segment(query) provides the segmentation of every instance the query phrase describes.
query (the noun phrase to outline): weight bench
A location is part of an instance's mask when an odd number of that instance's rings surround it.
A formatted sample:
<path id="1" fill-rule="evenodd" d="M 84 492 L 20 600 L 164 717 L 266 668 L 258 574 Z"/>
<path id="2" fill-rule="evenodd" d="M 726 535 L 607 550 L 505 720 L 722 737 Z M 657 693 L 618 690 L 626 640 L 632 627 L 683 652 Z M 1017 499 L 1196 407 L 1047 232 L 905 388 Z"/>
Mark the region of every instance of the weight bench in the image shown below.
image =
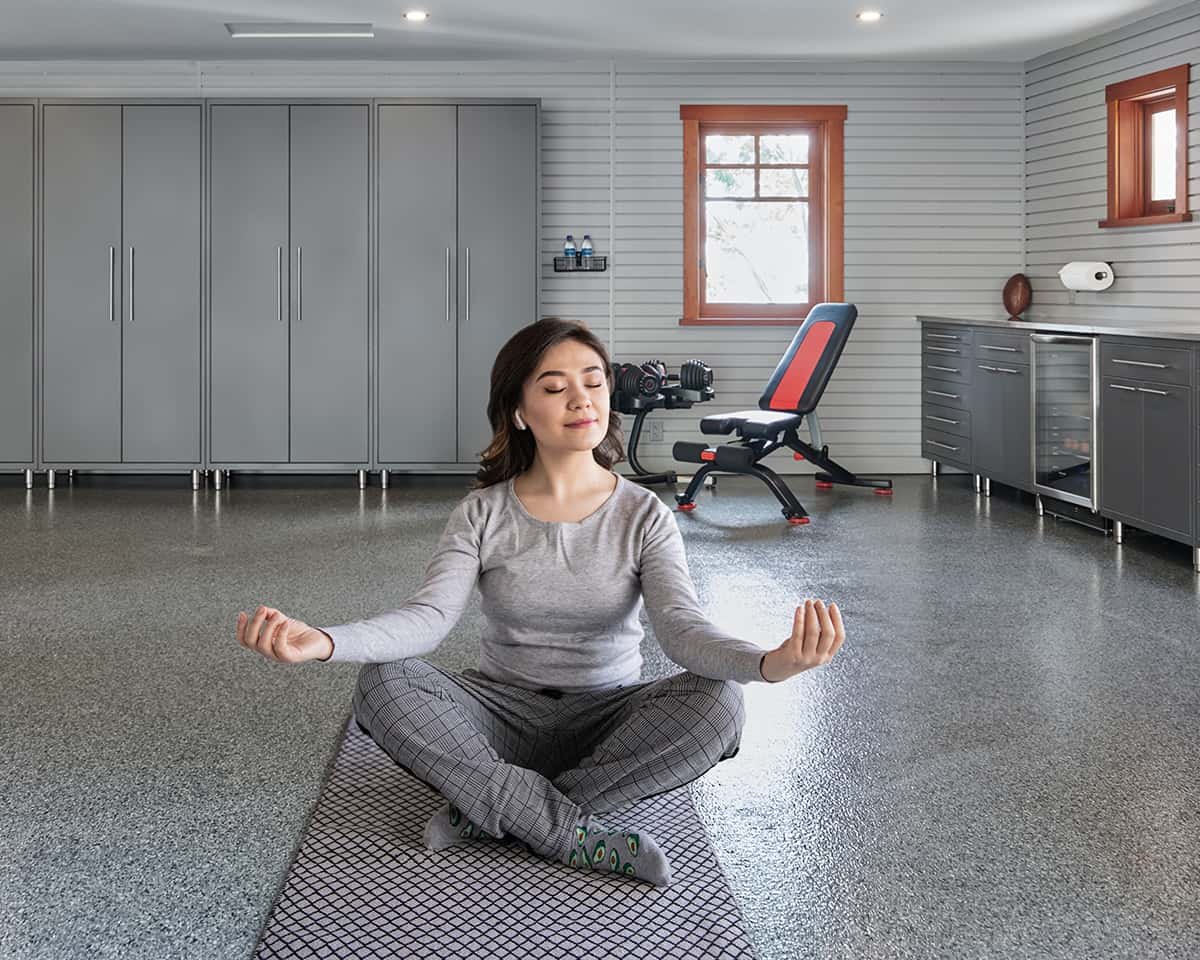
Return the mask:
<path id="1" fill-rule="evenodd" d="M 711 470 L 754 475 L 764 481 L 783 505 L 782 513 L 790 524 L 808 524 L 809 516 L 779 475 L 758 462 L 783 445 L 793 450 L 795 460 L 808 460 L 820 469 L 815 475 L 817 489 L 830 489 L 834 483 L 874 488 L 876 495 L 892 495 L 892 480 L 857 476 L 828 457 L 828 446 L 822 443 L 820 425 L 815 409 L 847 341 L 857 315 L 856 307 L 848 303 L 821 303 L 814 306 L 794 336 L 769 381 L 759 401 L 759 409 L 704 416 L 700 423 L 701 433 L 713 435 L 737 434 L 738 442 L 718 445 L 681 441 L 674 444 L 673 457 L 679 461 L 704 464 L 695 473 L 684 493 L 676 496 L 680 511 L 691 511 L 697 507 L 693 497 Z M 801 441 L 796 430 L 806 421 L 811 443 Z"/>

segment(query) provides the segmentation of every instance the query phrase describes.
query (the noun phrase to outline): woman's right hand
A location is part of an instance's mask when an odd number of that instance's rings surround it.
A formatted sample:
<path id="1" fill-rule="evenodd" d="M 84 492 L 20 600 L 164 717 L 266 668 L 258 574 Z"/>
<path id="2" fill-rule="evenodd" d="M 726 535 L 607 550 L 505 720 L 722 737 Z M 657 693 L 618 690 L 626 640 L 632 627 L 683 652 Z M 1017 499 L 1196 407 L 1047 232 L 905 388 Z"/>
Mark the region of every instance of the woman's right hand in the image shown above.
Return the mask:
<path id="1" fill-rule="evenodd" d="M 300 663 L 312 660 L 327 660 L 333 653 L 333 643 L 328 634 L 299 620 L 288 617 L 279 610 L 259 605 L 252 618 L 240 611 L 237 618 L 237 637 L 240 644 L 246 648 L 256 650 L 265 657 L 272 660 L 289 663 Z"/>

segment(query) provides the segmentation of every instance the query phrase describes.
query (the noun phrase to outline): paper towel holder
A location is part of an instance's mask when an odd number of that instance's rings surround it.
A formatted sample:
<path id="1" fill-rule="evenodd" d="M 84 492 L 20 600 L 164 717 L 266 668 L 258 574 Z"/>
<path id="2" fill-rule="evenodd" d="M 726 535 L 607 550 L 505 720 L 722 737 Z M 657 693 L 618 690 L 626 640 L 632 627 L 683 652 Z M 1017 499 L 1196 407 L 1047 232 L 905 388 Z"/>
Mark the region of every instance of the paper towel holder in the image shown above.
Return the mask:
<path id="1" fill-rule="evenodd" d="M 1115 281 L 1111 263 L 1100 261 L 1093 262 L 1085 261 L 1073 261 L 1065 265 L 1058 272 L 1059 277 L 1064 286 L 1073 293 L 1077 291 L 1089 291 L 1096 292 L 1108 289 Z"/>

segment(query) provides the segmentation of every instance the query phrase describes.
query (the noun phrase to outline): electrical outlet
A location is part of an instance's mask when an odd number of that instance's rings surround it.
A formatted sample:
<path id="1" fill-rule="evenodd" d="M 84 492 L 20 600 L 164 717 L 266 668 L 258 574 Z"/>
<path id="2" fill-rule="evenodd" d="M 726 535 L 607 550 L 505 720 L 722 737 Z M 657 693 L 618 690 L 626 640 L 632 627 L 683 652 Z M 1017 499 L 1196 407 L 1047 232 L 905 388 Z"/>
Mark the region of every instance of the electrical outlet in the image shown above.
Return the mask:
<path id="1" fill-rule="evenodd" d="M 664 423 L 660 420 L 656 420 L 649 423 L 649 434 L 648 438 L 650 442 L 662 442 L 664 439 Z"/>

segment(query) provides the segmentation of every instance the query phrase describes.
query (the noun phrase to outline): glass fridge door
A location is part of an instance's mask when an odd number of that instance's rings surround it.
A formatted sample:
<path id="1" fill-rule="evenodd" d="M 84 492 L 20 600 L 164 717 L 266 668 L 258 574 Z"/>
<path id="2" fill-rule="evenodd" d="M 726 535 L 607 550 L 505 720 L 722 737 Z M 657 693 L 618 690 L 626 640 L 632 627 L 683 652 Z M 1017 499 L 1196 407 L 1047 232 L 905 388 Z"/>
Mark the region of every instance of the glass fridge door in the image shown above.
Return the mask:
<path id="1" fill-rule="evenodd" d="M 1095 509 L 1094 449 L 1096 444 L 1097 410 L 1095 387 L 1095 362 L 1096 340 L 1092 337 L 1033 334 L 1031 338 L 1033 362 L 1033 451 L 1035 488 L 1038 492 Z"/>

